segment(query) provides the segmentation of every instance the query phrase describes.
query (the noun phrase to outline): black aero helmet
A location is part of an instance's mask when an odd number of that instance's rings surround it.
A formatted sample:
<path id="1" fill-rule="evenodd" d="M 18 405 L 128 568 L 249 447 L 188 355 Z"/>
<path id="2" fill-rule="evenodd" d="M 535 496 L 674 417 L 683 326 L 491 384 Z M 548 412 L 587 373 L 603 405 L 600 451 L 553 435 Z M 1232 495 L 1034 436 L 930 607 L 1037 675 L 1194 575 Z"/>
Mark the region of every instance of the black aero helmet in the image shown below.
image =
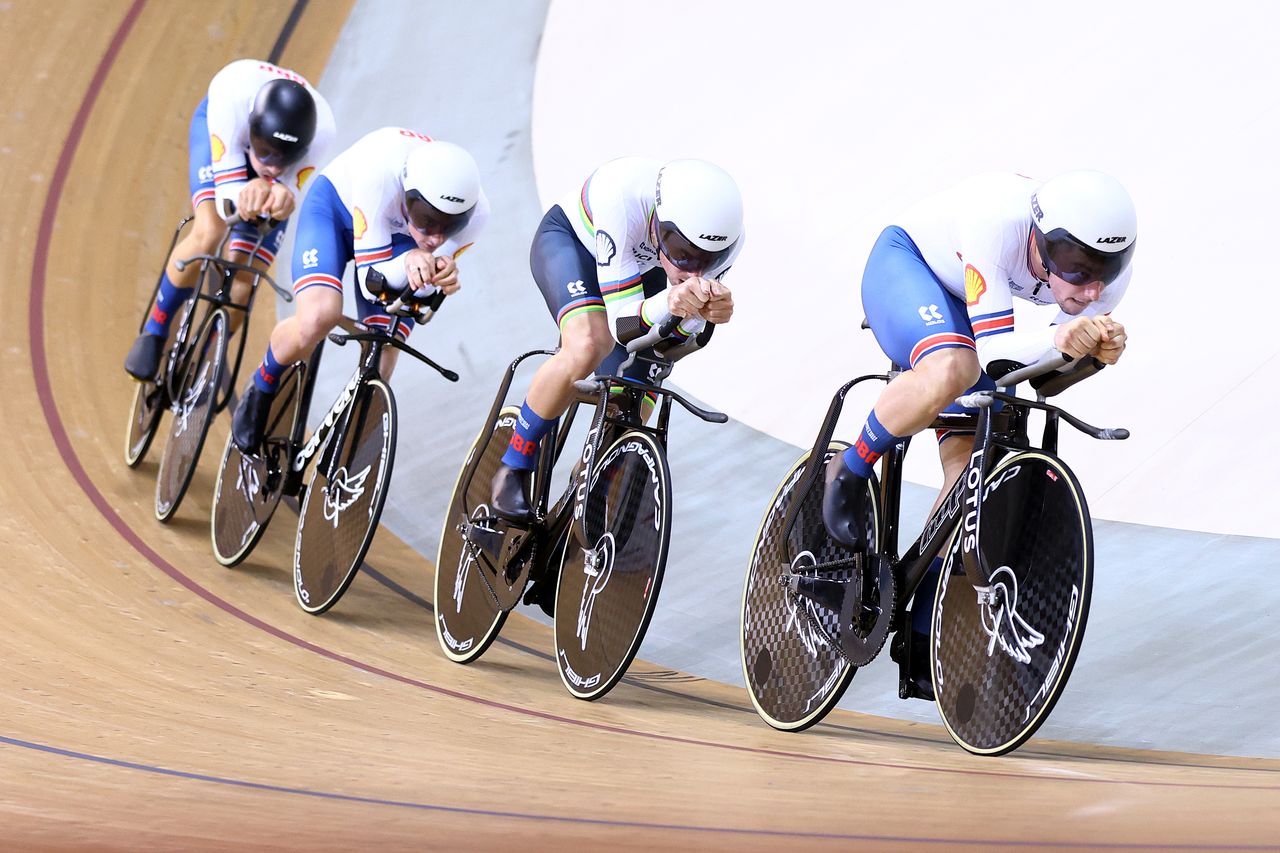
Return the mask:
<path id="1" fill-rule="evenodd" d="M 262 86 L 255 97 L 249 118 L 250 138 L 256 157 L 266 165 L 287 167 L 302 158 L 314 138 L 317 124 L 317 113 L 315 101 L 306 86 L 289 79 L 275 79 Z"/>

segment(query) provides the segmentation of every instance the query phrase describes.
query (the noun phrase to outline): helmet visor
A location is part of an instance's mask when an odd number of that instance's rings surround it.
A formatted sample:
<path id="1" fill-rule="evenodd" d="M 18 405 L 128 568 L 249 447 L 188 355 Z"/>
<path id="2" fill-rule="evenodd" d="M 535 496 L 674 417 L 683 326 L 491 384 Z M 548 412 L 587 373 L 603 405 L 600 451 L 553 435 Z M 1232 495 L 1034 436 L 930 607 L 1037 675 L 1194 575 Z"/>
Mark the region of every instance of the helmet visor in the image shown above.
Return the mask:
<path id="1" fill-rule="evenodd" d="M 261 137 L 255 134 L 250 134 L 250 143 L 253 153 L 257 160 L 265 166 L 272 167 L 286 168 L 301 160 L 307 151 L 309 147 L 295 145 L 286 147 L 275 144 L 274 141 Z"/>
<path id="2" fill-rule="evenodd" d="M 1036 231 L 1042 259 L 1048 271 L 1070 284 L 1078 286 L 1086 285 L 1096 281 L 1109 285 L 1125 270 L 1131 260 L 1135 242 L 1121 251 L 1109 253 L 1090 248 L 1072 236 L 1064 229 L 1059 228 L 1047 233 Z"/>
<path id="3" fill-rule="evenodd" d="M 475 210 L 475 205 L 465 211 L 455 214 L 443 212 L 426 200 L 419 190 L 414 189 L 406 192 L 405 198 L 408 217 L 415 230 L 426 233 L 439 233 L 448 239 L 463 229 L 470 220 Z"/>
<path id="4" fill-rule="evenodd" d="M 727 259 L 736 244 L 736 240 L 720 250 L 708 251 L 691 242 L 671 221 L 660 221 L 657 225 L 658 248 L 676 268 L 682 271 L 698 274 L 707 272 L 714 269 Z"/>

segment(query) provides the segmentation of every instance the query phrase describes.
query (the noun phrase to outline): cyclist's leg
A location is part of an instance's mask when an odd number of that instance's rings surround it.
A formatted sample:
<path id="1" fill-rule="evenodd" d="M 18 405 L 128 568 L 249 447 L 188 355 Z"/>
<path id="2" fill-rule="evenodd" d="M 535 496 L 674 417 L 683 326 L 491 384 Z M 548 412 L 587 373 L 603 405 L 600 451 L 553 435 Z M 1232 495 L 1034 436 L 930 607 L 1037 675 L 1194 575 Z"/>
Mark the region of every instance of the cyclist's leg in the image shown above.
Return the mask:
<path id="1" fill-rule="evenodd" d="M 135 341 L 126 359 L 126 372 L 141 380 L 149 380 L 155 376 L 173 316 L 190 295 L 199 275 L 199 264 L 189 265 L 180 272 L 174 265 L 174 261 L 213 252 L 225 233 L 226 226 L 216 212 L 209 137 L 206 116 L 207 98 L 196 107 L 189 128 L 189 183 L 194 213 L 194 220 L 175 246 L 162 272 L 157 295 L 143 332 Z"/>
<path id="2" fill-rule="evenodd" d="M 394 330 L 395 337 L 401 341 L 406 341 L 415 325 L 412 319 L 388 315 L 382 302 L 371 295 L 362 284 L 357 292 L 355 301 L 358 319 L 367 326 Z M 398 361 L 399 351 L 390 347 L 385 347 L 381 355 L 379 369 L 383 378 L 389 380 Z M 417 247 L 413 239 L 405 234 L 393 234 L 391 244 L 392 258 L 396 258 Z"/>
<path id="3" fill-rule="evenodd" d="M 233 234 L 227 245 L 225 256 L 232 260 L 244 263 L 257 241 L 258 235 L 257 229 L 250 224 L 241 222 L 232 227 Z M 276 225 L 266 237 L 252 259 L 248 261 L 254 268 L 265 271 L 269 269 L 274 262 L 288 223 L 282 222 Z M 231 298 L 238 304 L 246 304 L 251 292 L 254 276 L 247 272 L 240 272 L 235 276 L 231 290 Z M 244 318 L 243 312 L 233 311 L 230 315 L 231 321 L 230 330 L 233 334 L 239 330 Z"/>
<path id="4" fill-rule="evenodd" d="M 628 356 L 627 349 L 619 344 L 614 346 L 611 352 L 595 369 L 596 376 L 615 376 Z M 665 271 L 659 266 L 648 271 L 642 275 L 643 294 L 647 298 L 661 292 L 667 288 L 668 283 Z M 650 364 L 637 359 L 631 366 L 621 372 L 624 377 L 653 384 L 653 377 L 648 374 Z M 656 403 L 656 394 L 646 393 L 641 409 L 641 419 L 646 422 Z"/>
<path id="5" fill-rule="evenodd" d="M 868 259 L 862 282 L 863 305 L 869 323 L 883 351 L 896 363 L 908 368 L 884 388 L 853 447 L 828 467 L 823 518 L 832 536 L 849 547 L 861 547 L 860 502 L 867 493 L 863 482 L 882 453 L 898 441 L 923 429 L 960 394 L 978 380 L 980 374 L 972 332 L 963 303 L 947 291 L 926 264 L 915 244 L 901 228 L 890 227 L 881 234 Z"/>
<path id="6" fill-rule="evenodd" d="M 296 310 L 294 315 L 279 322 L 273 330 L 267 350 L 254 373 L 253 382 L 238 405 L 233 417 L 232 438 L 243 454 L 256 452 L 277 382 L 289 364 L 305 357 L 339 320 L 342 308 L 342 274 L 353 253 L 349 214 L 326 177 L 320 176 L 308 195 L 298 217 L 298 232 L 292 259 L 292 273 Z"/>
<path id="7" fill-rule="evenodd" d="M 561 340 L 559 351 L 541 365 L 533 378 L 509 445 L 494 479 L 492 508 L 499 514 L 516 520 L 529 517 L 528 485 L 540 440 L 553 428 L 557 418 L 566 411 L 574 396 L 573 381 L 587 377 L 613 349 L 615 342 L 608 328 L 604 305 L 596 275 L 595 260 L 577 238 L 563 211 L 557 204 L 544 217 L 533 240 L 530 257 L 531 269 L 549 310 L 559 323 Z"/>

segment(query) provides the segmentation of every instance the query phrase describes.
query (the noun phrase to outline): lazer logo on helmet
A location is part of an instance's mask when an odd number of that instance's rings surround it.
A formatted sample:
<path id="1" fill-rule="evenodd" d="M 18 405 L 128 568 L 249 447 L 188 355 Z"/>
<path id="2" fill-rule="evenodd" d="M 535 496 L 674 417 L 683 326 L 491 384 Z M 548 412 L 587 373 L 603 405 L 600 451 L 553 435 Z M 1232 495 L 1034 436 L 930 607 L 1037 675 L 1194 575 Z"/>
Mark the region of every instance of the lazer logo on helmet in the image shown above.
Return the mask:
<path id="1" fill-rule="evenodd" d="M 722 235 L 700 234 L 700 239 L 716 242 L 722 242 L 727 240 L 727 236 Z"/>
<path id="2" fill-rule="evenodd" d="M 459 197 L 447 195 L 441 195 L 440 198 L 445 201 L 456 203 L 464 203 L 465 199 Z"/>
<path id="3" fill-rule="evenodd" d="M 1109 237 L 1099 238 L 1095 243 L 1102 244 L 1121 244 L 1127 242 L 1127 236 L 1113 236 Z"/>
<path id="4" fill-rule="evenodd" d="M 1039 204 L 1037 195 L 1033 194 L 1031 201 L 1032 211 L 1037 221 L 1043 220 L 1044 216 L 1043 212 Z"/>
<path id="5" fill-rule="evenodd" d="M 272 133 L 272 137 L 291 143 L 296 143 L 299 141 L 297 136 L 292 135 L 278 131 Z"/>

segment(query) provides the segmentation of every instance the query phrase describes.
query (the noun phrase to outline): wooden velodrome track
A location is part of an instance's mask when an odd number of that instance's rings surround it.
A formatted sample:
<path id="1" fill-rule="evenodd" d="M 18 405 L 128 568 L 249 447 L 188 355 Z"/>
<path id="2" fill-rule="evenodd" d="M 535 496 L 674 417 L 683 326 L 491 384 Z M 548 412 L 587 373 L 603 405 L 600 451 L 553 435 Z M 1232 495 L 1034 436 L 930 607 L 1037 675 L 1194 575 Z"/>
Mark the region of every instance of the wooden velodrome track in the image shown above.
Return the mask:
<path id="1" fill-rule="evenodd" d="M 120 366 L 174 223 L 185 205 L 186 124 L 209 76 L 232 57 L 266 57 L 281 39 L 280 62 L 317 80 L 349 8 L 348 0 L 312 0 L 287 32 L 292 3 L 19 2 L 0 7 L 0 45 L 6 64 L 0 245 L 9 271 L 0 283 L 0 502 L 5 584 L 0 599 L 0 848 L 27 850 L 557 848 L 574 844 L 622 849 L 813 847 L 988 849 L 993 847 L 1271 849 L 1280 844 L 1280 762 L 1116 750 L 1037 741 L 1005 759 L 970 758 L 936 729 L 841 712 L 805 735 L 776 734 L 761 723 L 741 690 L 636 664 L 632 676 L 601 703 L 579 703 L 565 693 L 547 655 L 548 629 L 516 616 L 481 663 L 459 668 L 440 655 L 429 619 L 432 566 L 384 530 L 354 586 L 329 616 L 307 617 L 294 603 L 288 569 L 293 527 L 285 511 L 248 564 L 227 572 L 210 559 L 207 524 L 215 451 L 208 449 L 189 497 L 172 525 L 160 526 L 151 515 L 157 446 L 137 472 L 122 464 L 123 427 L 132 389 Z M 259 352 L 272 319 L 262 310 L 252 323 L 250 350 Z M 220 448 L 227 425 L 223 416 L 209 443 Z"/>

